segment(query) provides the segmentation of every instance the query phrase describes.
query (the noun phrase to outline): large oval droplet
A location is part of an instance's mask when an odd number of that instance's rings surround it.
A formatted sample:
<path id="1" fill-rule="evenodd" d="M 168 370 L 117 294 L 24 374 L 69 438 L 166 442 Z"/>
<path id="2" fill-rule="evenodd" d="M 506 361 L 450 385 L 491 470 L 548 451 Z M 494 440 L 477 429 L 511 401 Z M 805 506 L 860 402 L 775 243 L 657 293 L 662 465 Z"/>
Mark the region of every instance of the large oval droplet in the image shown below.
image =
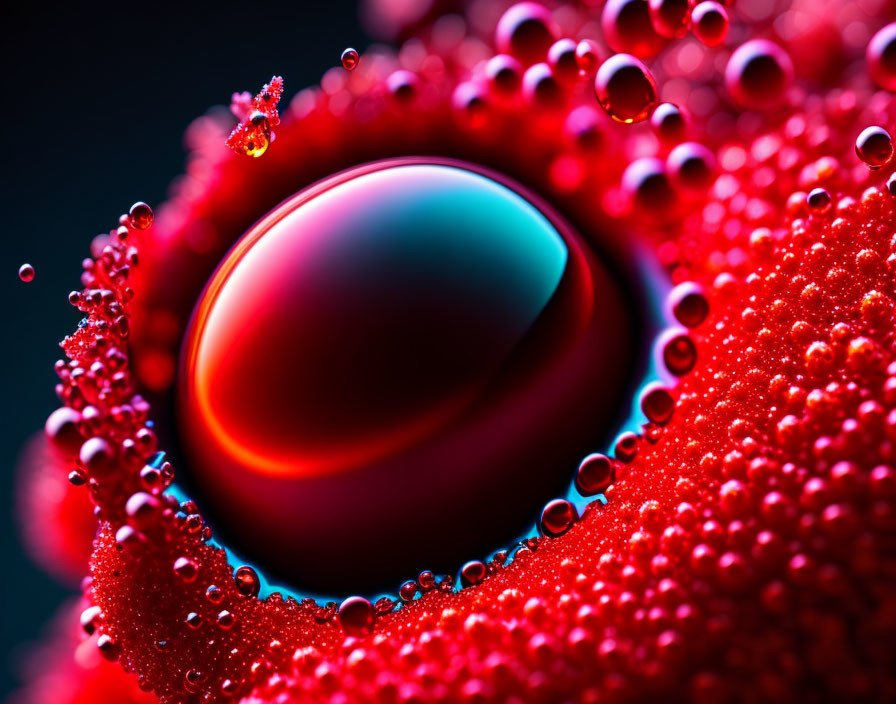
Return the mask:
<path id="1" fill-rule="evenodd" d="M 198 304 L 186 339 L 181 372 L 181 439 L 196 487 L 228 541 L 274 573 L 307 589 L 340 591 L 393 584 L 423 568 L 452 572 L 467 559 L 501 546 L 534 520 L 546 498 L 564 491 L 582 457 L 597 448 L 627 383 L 633 352 L 633 323 L 625 298 L 606 268 L 580 236 L 534 197 L 471 166 L 401 159 L 360 167 L 326 180 L 283 203 L 249 231 L 220 265 Z"/>

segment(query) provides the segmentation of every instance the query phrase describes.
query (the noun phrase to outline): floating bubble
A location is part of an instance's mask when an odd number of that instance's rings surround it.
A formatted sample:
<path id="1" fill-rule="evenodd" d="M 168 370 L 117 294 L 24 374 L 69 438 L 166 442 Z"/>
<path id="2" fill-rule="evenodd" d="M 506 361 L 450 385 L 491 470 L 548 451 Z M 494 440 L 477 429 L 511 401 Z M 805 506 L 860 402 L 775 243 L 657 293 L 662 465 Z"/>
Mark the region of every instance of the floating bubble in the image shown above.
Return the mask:
<path id="1" fill-rule="evenodd" d="M 367 635 L 371 632 L 375 617 L 374 608 L 370 601 L 362 597 L 354 596 L 344 600 L 338 608 L 338 619 L 346 634 L 352 636 L 362 636 Z"/>
<path id="2" fill-rule="evenodd" d="M 657 99 L 657 90 L 654 78 L 645 65 L 632 55 L 621 53 L 610 57 L 600 66 L 595 77 L 594 90 L 598 101 L 610 117 L 617 121 L 625 123 L 641 122 L 647 118 Z"/>
<path id="3" fill-rule="evenodd" d="M 668 298 L 670 309 L 677 320 L 686 327 L 694 328 L 700 325 L 706 318 L 709 312 L 709 304 L 701 287 L 691 282 L 686 282 L 675 287 L 670 293 Z"/>
<path id="4" fill-rule="evenodd" d="M 569 501 L 562 499 L 557 499 L 548 503 L 543 510 L 541 516 L 539 526 L 544 535 L 550 537 L 558 537 L 568 531 L 575 523 L 578 519 L 578 515 L 576 509 Z"/>
<path id="5" fill-rule="evenodd" d="M 607 43 L 614 51 L 626 53 L 642 58 L 649 58 L 656 55 L 668 42 L 655 28 L 648 0 L 607 0 L 601 15 L 601 26 Z"/>
<path id="6" fill-rule="evenodd" d="M 388 92 L 396 102 L 401 105 L 407 105 L 413 102 L 419 90 L 419 80 L 416 74 L 408 70 L 400 69 L 389 75 L 386 80 L 386 87 Z"/>
<path id="7" fill-rule="evenodd" d="M 260 579 L 256 571 L 250 566 L 245 565 L 238 568 L 234 574 L 234 581 L 238 590 L 243 596 L 250 597 L 256 597 L 260 591 Z"/>
<path id="8" fill-rule="evenodd" d="M 507 54 L 497 54 L 486 63 L 485 72 L 491 92 L 502 97 L 510 97 L 517 93 L 521 83 L 523 70 L 520 62 L 514 57 Z"/>
<path id="9" fill-rule="evenodd" d="M 729 18 L 724 6 L 713 0 L 704 0 L 696 5 L 691 15 L 692 31 L 699 41 L 709 47 L 714 47 L 722 43 L 728 35 L 729 27 Z"/>
<path id="10" fill-rule="evenodd" d="M 653 111 L 650 118 L 650 124 L 655 134 L 663 141 L 670 144 L 680 142 L 687 136 L 688 126 L 687 117 L 680 107 L 672 103 L 660 103 Z"/>
<path id="11" fill-rule="evenodd" d="M 480 561 L 470 561 L 463 565 L 460 571 L 460 579 L 463 586 L 472 586 L 481 583 L 484 579 L 487 572 L 485 564 Z"/>
<path id="12" fill-rule="evenodd" d="M 548 50 L 555 39 L 556 30 L 550 11 L 544 6 L 535 2 L 522 2 L 511 6 L 501 17 L 495 29 L 495 42 L 500 52 L 513 55 L 526 65 L 530 65 L 545 59 Z"/>
<path id="13" fill-rule="evenodd" d="M 592 446 L 595 423 L 613 411 L 612 395 L 625 384 L 630 313 L 595 254 L 566 224 L 556 223 L 509 186 L 462 165 L 415 160 L 380 162 L 347 172 L 287 201 L 251 230 L 224 261 L 196 311 L 183 366 L 181 437 L 194 475 L 206 488 L 205 504 L 227 516 L 234 511 L 243 517 L 242 529 L 228 540 L 238 549 L 251 545 L 254 558 L 301 583 L 334 589 L 359 574 L 375 583 L 423 561 L 450 572 L 473 550 L 485 551 L 509 536 L 507 525 L 521 529 L 548 497 L 561 491 L 570 467 Z M 500 500 L 532 454 L 540 459 L 509 503 Z M 538 391 L 539 414 L 522 413 L 527 397 L 549 384 L 551 403 Z M 459 513 L 466 519 L 449 532 L 443 526 Z M 414 481 L 394 482 L 396 476 L 416 477 Z M 326 571 L 307 568 L 328 561 Z"/>
<path id="14" fill-rule="evenodd" d="M 606 491 L 615 479 L 615 464 L 613 460 L 605 455 L 599 453 L 595 453 L 588 456 L 580 463 L 575 476 L 575 483 L 577 491 L 584 496 L 592 496 Z"/>
<path id="15" fill-rule="evenodd" d="M 640 398 L 640 404 L 642 411 L 650 422 L 659 425 L 665 425 L 671 418 L 675 408 L 675 402 L 673 397 L 669 390 L 657 382 L 654 382 L 646 387 L 642 392 Z"/>
<path id="16" fill-rule="evenodd" d="M 855 148 L 856 155 L 872 170 L 876 170 L 887 164 L 893 156 L 894 150 L 893 140 L 889 132 L 882 127 L 876 125 L 865 128 L 856 139 Z"/>
<path id="17" fill-rule="evenodd" d="M 18 271 L 18 275 L 21 281 L 28 283 L 32 281 L 35 277 L 35 271 L 32 265 L 28 263 L 23 263 L 20 267 Z"/>
<path id="18" fill-rule="evenodd" d="M 550 48 L 547 55 L 547 62 L 557 80 L 566 84 L 575 83 L 579 77 L 580 69 L 576 42 L 571 39 L 565 38 L 557 41 Z"/>
<path id="19" fill-rule="evenodd" d="M 657 33 L 666 38 L 682 38 L 687 33 L 691 7 L 689 0 L 649 0 L 650 17 Z"/>
<path id="20" fill-rule="evenodd" d="M 695 192 L 706 191 L 712 184 L 715 177 L 715 155 L 705 146 L 695 142 L 687 142 L 679 145 L 672 150 L 666 160 L 666 170 L 672 181 L 685 190 Z"/>
<path id="21" fill-rule="evenodd" d="M 582 39 L 576 46 L 576 59 L 580 70 L 588 76 L 593 75 L 600 63 L 600 51 L 597 45 L 593 40 L 587 39 Z"/>
<path id="22" fill-rule="evenodd" d="M 830 210 L 832 203 L 832 198 L 830 194 L 825 188 L 817 187 L 807 194 L 806 202 L 810 210 L 815 213 L 824 213 Z"/>
<path id="23" fill-rule="evenodd" d="M 786 93 L 792 82 L 794 70 L 790 56 L 778 45 L 766 39 L 753 39 L 738 47 L 731 56 L 725 70 L 725 80 L 728 91 L 732 98 L 743 107 L 760 110 L 768 110 L 779 106 L 783 101 Z"/>
<path id="24" fill-rule="evenodd" d="M 341 64 L 346 70 L 351 71 L 357 67 L 360 58 L 358 51 L 350 47 L 344 50 L 341 55 Z"/>
<path id="25" fill-rule="evenodd" d="M 530 104 L 545 109 L 555 108 L 560 106 L 562 102 L 562 93 L 561 88 L 550 66 L 546 63 L 541 62 L 530 66 L 524 73 L 522 83 L 522 91 L 524 99 Z"/>
<path id="26" fill-rule="evenodd" d="M 153 211 L 149 205 L 143 202 L 137 202 L 132 205 L 128 214 L 128 218 L 131 225 L 138 230 L 146 230 L 152 225 L 154 217 Z"/>
<path id="27" fill-rule="evenodd" d="M 674 334 L 665 340 L 662 349 L 663 362 L 668 370 L 676 376 L 683 376 L 691 371 L 697 362 L 697 352 L 696 347 L 692 339 L 687 333 L 682 332 Z"/>
<path id="28" fill-rule="evenodd" d="M 881 28 L 872 38 L 867 47 L 866 54 L 866 60 L 870 74 L 875 82 L 882 88 L 892 91 L 896 90 L 896 21 Z"/>

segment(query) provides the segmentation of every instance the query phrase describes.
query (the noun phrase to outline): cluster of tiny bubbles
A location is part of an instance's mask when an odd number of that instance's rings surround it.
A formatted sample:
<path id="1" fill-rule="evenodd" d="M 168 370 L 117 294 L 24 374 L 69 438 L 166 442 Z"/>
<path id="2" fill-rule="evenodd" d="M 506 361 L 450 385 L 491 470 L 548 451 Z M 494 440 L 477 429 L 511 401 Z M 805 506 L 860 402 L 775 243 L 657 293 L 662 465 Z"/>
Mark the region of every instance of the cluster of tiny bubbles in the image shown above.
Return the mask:
<path id="1" fill-rule="evenodd" d="M 29 263 L 24 263 L 19 267 L 18 274 L 20 280 L 27 283 L 32 281 L 35 277 L 35 271 L 33 266 Z"/>
<path id="2" fill-rule="evenodd" d="M 282 77 L 276 75 L 253 97 L 248 92 L 234 93 L 230 108 L 239 121 L 225 142 L 233 151 L 252 158 L 258 158 L 262 156 L 276 137 L 274 130 L 280 123 L 278 104 L 282 95 L 284 83 Z"/>

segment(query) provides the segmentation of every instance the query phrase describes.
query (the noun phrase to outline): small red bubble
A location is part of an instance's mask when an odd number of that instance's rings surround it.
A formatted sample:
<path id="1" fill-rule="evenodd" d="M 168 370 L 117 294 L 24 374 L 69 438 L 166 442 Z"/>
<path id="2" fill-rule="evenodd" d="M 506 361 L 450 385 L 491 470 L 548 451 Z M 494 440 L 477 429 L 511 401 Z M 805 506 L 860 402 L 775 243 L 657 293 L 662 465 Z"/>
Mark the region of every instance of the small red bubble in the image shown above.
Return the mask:
<path id="1" fill-rule="evenodd" d="M 417 583 L 422 591 L 428 591 L 434 588 L 435 584 L 435 577 L 431 571 L 426 570 L 418 574 Z"/>
<path id="2" fill-rule="evenodd" d="M 351 71 L 357 67 L 360 58 L 358 51 L 350 47 L 344 50 L 341 55 L 341 64 L 346 70 Z"/>
<path id="3" fill-rule="evenodd" d="M 613 482 L 615 478 L 615 465 L 613 460 L 605 455 L 596 452 L 586 457 L 578 467 L 575 479 L 576 489 L 584 496 L 592 496 L 604 492 Z"/>
<path id="4" fill-rule="evenodd" d="M 565 38 L 559 40 L 552 45 L 548 51 L 547 62 L 556 78 L 563 83 L 573 83 L 578 79 L 580 70 L 577 53 L 577 43 L 571 39 Z"/>
<path id="5" fill-rule="evenodd" d="M 793 79 L 794 69 L 789 55 L 779 45 L 764 39 L 753 39 L 738 47 L 731 56 L 725 70 L 725 83 L 731 97 L 742 106 L 750 109 L 765 110 L 771 109 L 780 105 Z"/>
<path id="6" fill-rule="evenodd" d="M 649 0 L 649 9 L 653 26 L 657 33 L 666 38 L 681 38 L 687 33 L 688 21 L 691 9 L 689 0 Z"/>
<path id="7" fill-rule="evenodd" d="M 625 123 L 641 122 L 647 118 L 657 98 L 656 83 L 652 75 L 645 65 L 632 55 L 620 53 L 609 58 L 601 65 L 596 74 L 594 88 L 598 101 L 610 117 L 617 121 Z"/>
<path id="8" fill-rule="evenodd" d="M 418 591 L 418 586 L 416 580 L 409 580 L 404 582 L 399 589 L 399 596 L 401 600 L 406 602 L 413 601 Z"/>
<path id="9" fill-rule="evenodd" d="M 690 336 L 685 333 L 678 333 L 666 341 L 662 349 L 663 360 L 666 367 L 671 373 L 677 376 L 682 376 L 691 371 L 696 363 L 697 356 L 696 347 Z"/>
<path id="10" fill-rule="evenodd" d="M 45 424 L 45 432 L 48 438 L 55 448 L 60 451 L 63 455 L 72 457 L 77 456 L 84 439 L 79 429 L 81 414 L 69 407 L 61 407 L 50 414 Z"/>
<path id="11" fill-rule="evenodd" d="M 887 164 L 892 158 L 894 151 L 893 139 L 889 132 L 882 127 L 874 125 L 864 129 L 856 139 L 855 148 L 856 155 L 872 170 L 876 170 Z"/>
<path id="12" fill-rule="evenodd" d="M 101 609 L 97 606 L 90 606 L 83 611 L 80 616 L 80 624 L 84 632 L 88 635 L 93 635 L 96 631 L 98 626 L 102 619 L 102 614 Z"/>
<path id="13" fill-rule="evenodd" d="M 213 584 L 208 587 L 206 591 L 206 597 L 211 603 L 218 604 L 222 602 L 224 598 L 224 594 L 222 589 L 216 585 Z"/>
<path id="14" fill-rule="evenodd" d="M 137 202 L 132 205 L 129 211 L 128 218 L 129 223 L 135 228 L 141 230 L 146 230 L 152 225 L 154 217 L 153 211 L 149 205 L 143 202 Z"/>
<path id="15" fill-rule="evenodd" d="M 486 124 L 488 117 L 488 104 L 483 90 L 478 84 L 471 82 L 463 82 L 457 86 L 452 96 L 452 106 L 470 128 L 478 128 Z"/>
<path id="16" fill-rule="evenodd" d="M 565 133 L 571 142 L 580 149 L 587 151 L 595 150 L 603 141 L 603 131 L 600 123 L 601 119 L 597 110 L 589 105 L 584 105 L 574 109 L 567 115 L 563 128 Z"/>
<path id="17" fill-rule="evenodd" d="M 675 287 L 669 294 L 669 301 L 672 312 L 678 322 L 689 328 L 694 328 L 700 325 L 706 318 L 709 312 L 709 304 L 701 288 L 695 284 L 688 282 Z"/>
<path id="18" fill-rule="evenodd" d="M 373 605 L 366 598 L 354 596 L 344 600 L 338 610 L 338 619 L 347 635 L 352 636 L 365 636 L 371 632 L 375 616 Z"/>
<path id="19" fill-rule="evenodd" d="M 567 532 L 579 518 L 576 509 L 569 501 L 562 499 L 557 499 L 548 503 L 543 510 L 541 516 L 539 524 L 542 532 L 549 537 L 557 537 Z"/>
<path id="20" fill-rule="evenodd" d="M 699 192 L 706 191 L 712 184 L 715 174 L 715 157 L 711 151 L 703 145 L 695 142 L 687 142 L 677 146 L 670 152 L 666 162 L 666 170 L 673 182 L 686 191 Z"/>
<path id="21" fill-rule="evenodd" d="M 502 53 L 511 54 L 528 66 L 544 59 L 548 50 L 555 38 L 555 26 L 549 10 L 539 3 L 531 2 L 521 2 L 510 7 L 501 17 L 495 29 L 495 44 Z"/>
<path id="22" fill-rule="evenodd" d="M 188 583 L 194 582 L 198 574 L 198 567 L 194 561 L 185 557 L 180 557 L 175 560 L 173 567 L 174 572 L 185 582 Z"/>
<path id="23" fill-rule="evenodd" d="M 806 202 L 811 212 L 822 213 L 826 212 L 831 208 L 832 200 L 830 193 L 825 189 L 820 187 L 814 189 L 807 195 Z"/>
<path id="24" fill-rule="evenodd" d="M 888 90 L 896 90 L 896 21 L 883 27 L 873 36 L 866 49 L 866 61 L 873 80 L 882 88 Z"/>
<path id="25" fill-rule="evenodd" d="M 630 200 L 635 216 L 645 220 L 660 221 L 665 219 L 675 210 L 677 199 L 666 170 L 665 165 L 661 160 L 651 157 L 642 157 L 631 162 L 624 172 L 622 178 L 622 190 Z"/>
<path id="26" fill-rule="evenodd" d="M 712 0 L 704 0 L 695 7 L 691 15 L 692 30 L 697 39 L 706 46 L 714 47 L 722 43 L 727 36 L 729 29 L 729 20 L 727 12 L 721 4 Z"/>
<path id="27" fill-rule="evenodd" d="M 601 16 L 601 25 L 606 41 L 614 51 L 632 54 L 641 58 L 649 58 L 655 56 L 666 45 L 667 40 L 657 32 L 652 19 L 652 14 L 647 0 L 608 0 L 604 6 Z"/>
<path id="28" fill-rule="evenodd" d="M 413 101 L 417 94 L 419 81 L 417 77 L 413 72 L 401 69 L 394 72 L 387 77 L 386 82 L 386 87 L 388 92 L 396 102 L 401 105 L 408 105 Z"/>
<path id="29" fill-rule="evenodd" d="M 640 403 L 642 411 L 650 422 L 660 425 L 666 424 L 672 417 L 675 407 L 675 401 L 669 390 L 658 384 L 652 384 L 642 391 L 640 399 Z"/>
<path id="30" fill-rule="evenodd" d="M 107 660 L 113 662 L 117 660 L 119 656 L 119 647 L 111 637 L 107 634 L 103 634 L 99 636 L 96 645 L 101 655 Z"/>
<path id="31" fill-rule="evenodd" d="M 112 469 L 114 456 L 112 449 L 107 441 L 100 437 L 93 437 L 86 440 L 82 445 L 79 452 L 80 460 L 91 474 L 104 474 Z"/>
<path id="32" fill-rule="evenodd" d="M 236 620 L 234 614 L 227 610 L 221 610 L 216 617 L 216 622 L 219 627 L 224 630 L 229 630 L 234 625 Z"/>
<path id="33" fill-rule="evenodd" d="M 688 124 L 686 116 L 677 105 L 670 103 L 660 103 L 653 111 L 650 118 L 650 125 L 657 137 L 670 144 L 679 142 L 687 136 Z"/>
<path id="34" fill-rule="evenodd" d="M 250 597 L 256 597 L 260 591 L 260 580 L 258 574 L 252 567 L 243 565 L 234 572 L 234 581 L 238 590 L 243 596 Z"/>
<path id="35" fill-rule="evenodd" d="M 515 94 L 520 87 L 522 74 L 522 67 L 518 60 L 512 56 L 505 54 L 498 54 L 490 59 L 486 64 L 485 71 L 490 91 L 496 95 L 503 97 L 509 97 Z"/>
<path id="36" fill-rule="evenodd" d="M 394 599 L 385 596 L 380 598 L 375 602 L 374 606 L 375 614 L 381 616 L 390 613 L 395 610 L 397 603 Z"/>
<path id="37" fill-rule="evenodd" d="M 30 282 L 34 279 L 35 275 L 35 271 L 32 265 L 28 263 L 23 263 L 20 267 L 18 271 L 18 275 L 21 280 L 26 283 Z"/>
<path id="38" fill-rule="evenodd" d="M 486 565 L 480 561 L 470 561 L 463 565 L 460 571 L 460 578 L 463 586 L 472 586 L 478 584 L 483 581 L 487 573 Z"/>
<path id="39" fill-rule="evenodd" d="M 523 76 L 522 87 L 523 96 L 529 104 L 545 109 L 557 107 L 561 104 L 562 94 L 560 86 L 550 66 L 546 63 L 536 63 L 527 69 Z"/>
<path id="40" fill-rule="evenodd" d="M 576 59 L 580 70 L 589 76 L 593 75 L 597 68 L 600 62 L 600 52 L 598 46 L 593 40 L 587 39 L 582 39 L 576 46 Z"/>

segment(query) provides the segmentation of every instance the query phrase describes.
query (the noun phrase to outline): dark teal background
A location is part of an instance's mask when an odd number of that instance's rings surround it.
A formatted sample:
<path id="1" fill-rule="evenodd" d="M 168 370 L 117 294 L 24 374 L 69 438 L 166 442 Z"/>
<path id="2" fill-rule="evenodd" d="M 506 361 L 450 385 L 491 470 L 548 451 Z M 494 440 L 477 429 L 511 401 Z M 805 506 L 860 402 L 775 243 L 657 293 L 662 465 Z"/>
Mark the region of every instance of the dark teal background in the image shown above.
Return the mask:
<path id="1" fill-rule="evenodd" d="M 80 318 L 65 297 L 79 285 L 80 264 L 94 235 L 117 226 L 117 217 L 138 199 L 155 205 L 164 199 L 169 181 L 183 170 L 182 134 L 189 122 L 215 104 L 228 104 L 232 91 L 256 90 L 276 72 L 286 78 L 286 101 L 299 89 L 318 81 L 323 72 L 337 63 L 346 45 L 363 50 L 369 42 L 358 25 L 354 0 L 282 4 L 164 2 L 105 4 L 2 3 L 0 57 L 2 141 L 0 196 L 0 287 L 4 308 L 0 350 L 2 421 L 0 428 L 2 522 L 0 537 L 4 575 L 0 582 L 0 701 L 14 686 L 22 644 L 36 640 L 64 596 L 74 591 L 60 587 L 38 570 L 21 551 L 14 511 L 13 475 L 19 447 L 55 407 L 53 362 L 59 357 L 58 343 Z M 34 265 L 37 278 L 28 285 L 19 281 L 16 270 L 26 260 Z"/>

